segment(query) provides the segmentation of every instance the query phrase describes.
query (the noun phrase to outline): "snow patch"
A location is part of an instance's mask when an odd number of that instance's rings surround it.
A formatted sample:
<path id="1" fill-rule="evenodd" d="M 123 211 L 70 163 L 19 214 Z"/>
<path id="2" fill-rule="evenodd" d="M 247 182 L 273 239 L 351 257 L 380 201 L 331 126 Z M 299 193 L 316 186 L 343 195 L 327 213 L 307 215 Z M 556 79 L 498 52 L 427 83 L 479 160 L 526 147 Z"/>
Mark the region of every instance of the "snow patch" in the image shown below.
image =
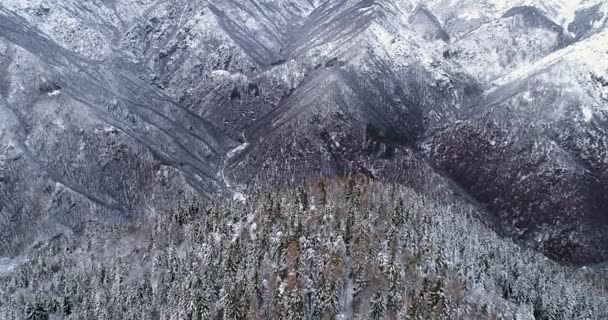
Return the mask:
<path id="1" fill-rule="evenodd" d="M 227 157 L 230 158 L 234 157 L 237 154 L 245 149 L 250 145 L 248 144 L 250 143 L 246 142 L 242 144 L 228 152 Z"/>
<path id="2" fill-rule="evenodd" d="M 583 120 L 586 122 L 590 122 L 592 120 L 593 116 L 593 111 L 590 107 L 586 106 L 582 107 Z"/>
<path id="3" fill-rule="evenodd" d="M 247 200 L 247 196 L 241 192 L 234 192 L 233 197 L 232 197 L 234 201 L 245 202 Z"/>
<path id="4" fill-rule="evenodd" d="M 243 133 L 243 138 L 245 142 L 233 149 L 228 152 L 224 161 L 224 164 L 220 172 L 220 175 L 226 186 L 232 193 L 232 199 L 235 201 L 246 202 L 247 196 L 241 192 L 232 188 L 232 184 L 225 175 L 225 170 L 229 163 L 232 158 L 239 153 L 247 148 L 249 145 Z"/>
<path id="5" fill-rule="evenodd" d="M 23 259 L 13 258 L 14 259 L 8 258 L 3 258 L 5 257 L 1 258 L 0 259 L 0 275 L 9 273 L 13 271 L 24 261 Z"/>
<path id="6" fill-rule="evenodd" d="M 231 73 L 225 70 L 215 70 L 211 71 L 211 73 L 212 76 L 223 77 L 228 77 L 232 74 Z"/>
<path id="7" fill-rule="evenodd" d="M 608 69 L 608 61 L 606 58 L 606 49 L 608 46 L 608 30 L 607 30 L 561 50 L 555 52 L 535 62 L 524 65 L 504 76 L 495 80 L 493 84 L 496 88 L 504 85 L 527 77 L 545 73 L 549 71 L 553 70 L 551 76 L 554 81 L 561 84 L 567 84 L 574 88 L 580 87 L 583 79 L 587 80 L 589 72 L 598 75 L 604 75 Z M 572 70 L 581 70 L 578 72 L 572 72 Z M 560 66 L 555 69 L 554 66 Z"/>
<path id="8" fill-rule="evenodd" d="M 474 20 L 482 18 L 484 16 L 481 10 L 469 10 L 467 11 L 461 12 L 458 16 L 459 19 L 470 21 L 470 20 Z"/>
<path id="9" fill-rule="evenodd" d="M 54 124 L 59 128 L 63 130 L 64 128 L 65 130 L 65 124 L 63 120 L 64 119 L 57 118 L 59 119 L 55 119 Z"/>

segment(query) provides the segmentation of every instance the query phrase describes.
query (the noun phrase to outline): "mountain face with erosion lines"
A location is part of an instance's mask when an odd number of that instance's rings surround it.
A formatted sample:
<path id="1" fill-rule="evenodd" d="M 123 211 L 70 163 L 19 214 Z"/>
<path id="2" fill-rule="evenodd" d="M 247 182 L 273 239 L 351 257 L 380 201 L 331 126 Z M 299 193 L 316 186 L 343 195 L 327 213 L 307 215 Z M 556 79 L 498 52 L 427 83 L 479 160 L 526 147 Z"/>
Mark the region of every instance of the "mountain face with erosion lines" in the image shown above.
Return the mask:
<path id="1" fill-rule="evenodd" d="M 445 204 L 471 205 L 478 209 L 478 219 L 500 233 L 531 245 L 552 259 L 577 264 L 593 264 L 608 261 L 608 5 L 602 0 L 565 1 L 429 0 L 250 0 L 164 1 L 148 0 L 3 0 L 0 6 L 0 257 L 16 257 L 35 245 L 59 234 L 78 234 L 90 223 L 107 225 L 136 223 L 171 208 L 182 199 L 196 196 L 244 201 L 261 190 L 323 176 L 359 175 L 403 185 Z"/>

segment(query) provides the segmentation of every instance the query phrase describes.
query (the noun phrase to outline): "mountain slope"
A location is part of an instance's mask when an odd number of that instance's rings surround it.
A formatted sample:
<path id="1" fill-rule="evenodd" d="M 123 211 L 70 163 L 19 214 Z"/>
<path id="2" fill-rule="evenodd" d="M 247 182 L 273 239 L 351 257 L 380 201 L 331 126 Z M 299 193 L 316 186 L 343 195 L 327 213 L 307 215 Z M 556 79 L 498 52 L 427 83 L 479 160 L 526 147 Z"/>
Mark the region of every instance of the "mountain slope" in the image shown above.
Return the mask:
<path id="1" fill-rule="evenodd" d="M 606 113 L 608 109 L 607 91 L 601 79 L 607 78 L 606 57 L 607 33 L 603 32 L 546 57 L 528 67 L 517 70 L 494 82 L 495 88 L 488 92 L 485 99 L 476 110 L 461 118 L 456 125 L 445 126 L 429 144 L 430 156 L 455 179 L 470 189 L 477 197 L 502 211 L 501 220 L 511 221 L 528 236 L 546 244 L 558 256 L 577 260 L 593 253 L 606 252 L 603 231 L 606 221 L 606 166 L 607 160 L 605 151 Z M 479 168 L 479 163 L 493 163 L 497 165 Z M 474 146 L 466 149 L 461 147 L 465 142 Z"/>
<path id="2" fill-rule="evenodd" d="M 6 150 L 5 158 L 11 158 L 2 172 L 10 179 L 3 184 L 2 215 L 20 221 L 34 220 L 33 224 L 22 222 L 2 224 L 7 243 L 2 248 L 4 255 L 37 237 L 39 233 L 53 233 L 64 225 L 77 228 L 79 220 L 98 219 L 104 220 L 108 215 L 121 218 L 138 215 L 137 211 L 144 212 L 146 202 L 151 206 L 164 206 L 169 197 L 149 201 L 144 190 L 153 190 L 157 194 L 177 194 L 195 191 L 212 193 L 217 191 L 219 182 L 212 167 L 218 166 L 222 137 L 217 136 L 211 124 L 175 103 L 168 97 L 123 69 L 120 62 L 99 64 L 55 44 L 38 31 L 30 29 L 24 20 L 10 13 L 3 13 L 1 17 L 2 34 L 9 42 L 3 55 L 3 65 L 9 76 L 4 79 L 3 106 L 7 120 L 7 134 L 3 139 L 3 145 L 14 146 Z M 19 241 L 20 245 L 13 246 L 12 240 Z M 15 239 L 19 233 L 24 239 Z M 186 180 L 190 186 L 184 189 Z M 35 212 L 43 217 L 32 216 Z"/>
<path id="3" fill-rule="evenodd" d="M 531 319 L 601 319 L 607 317 L 605 279 L 589 270 L 561 266 L 532 251 L 497 236 L 471 216 L 473 208 L 456 204 L 442 205 L 407 188 L 360 179 L 319 180 L 293 188 L 275 190 L 253 195 L 245 202 L 218 201 L 210 202 L 191 201 L 141 224 L 138 228 L 88 225 L 83 238 L 61 235 L 37 246 L 25 261 L 15 261 L 13 274 L 0 273 L 0 317 L 12 319 L 31 315 L 72 318 L 121 318 L 167 319 L 173 317 L 199 319 L 270 319 L 334 318 L 363 319 L 407 318 L 412 319 L 484 319 L 488 318 Z"/>
<path id="4" fill-rule="evenodd" d="M 530 241 L 552 257 L 578 263 L 600 262 L 608 258 L 606 206 L 606 125 L 605 6 L 602 2 L 530 1 L 423 1 L 390 0 L 272 1 L 78 1 L 10 0 L 0 4 L 0 108 L 0 211 L 1 255 L 17 255 L 37 240 L 79 230 L 90 220 L 112 224 L 118 221 L 134 221 L 155 214 L 187 195 L 242 197 L 277 183 L 324 175 L 364 174 L 380 180 L 395 181 L 447 202 L 472 203 L 483 208 L 482 221 L 495 223 L 496 229 Z"/>

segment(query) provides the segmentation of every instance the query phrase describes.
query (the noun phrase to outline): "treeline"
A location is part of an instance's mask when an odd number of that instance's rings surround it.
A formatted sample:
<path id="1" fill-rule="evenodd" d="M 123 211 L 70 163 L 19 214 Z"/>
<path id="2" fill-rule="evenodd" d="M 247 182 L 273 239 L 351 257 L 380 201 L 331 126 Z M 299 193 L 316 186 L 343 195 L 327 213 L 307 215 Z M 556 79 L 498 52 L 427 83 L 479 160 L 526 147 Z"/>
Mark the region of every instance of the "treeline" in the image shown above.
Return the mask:
<path id="1" fill-rule="evenodd" d="M 246 201 L 188 201 L 137 226 L 90 226 L 78 235 L 61 235 L 31 250 L 26 261 L 11 272 L 0 274 L 0 319 L 338 319 L 533 319 L 608 319 L 607 283 L 605 278 L 590 271 L 561 266 L 538 254 L 499 237 L 476 220 L 470 208 L 441 205 L 406 188 L 359 178 L 342 178 L 304 183 L 297 188 L 285 188 L 250 196 Z"/>

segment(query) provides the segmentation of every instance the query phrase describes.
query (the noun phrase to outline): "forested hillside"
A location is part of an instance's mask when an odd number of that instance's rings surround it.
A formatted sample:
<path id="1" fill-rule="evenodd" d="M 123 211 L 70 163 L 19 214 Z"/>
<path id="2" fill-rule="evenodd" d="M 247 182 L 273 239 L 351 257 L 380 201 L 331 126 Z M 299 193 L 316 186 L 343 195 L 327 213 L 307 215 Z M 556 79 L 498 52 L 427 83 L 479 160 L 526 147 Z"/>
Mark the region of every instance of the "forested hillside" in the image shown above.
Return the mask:
<path id="1" fill-rule="evenodd" d="M 449 203 L 459 198 L 479 207 L 484 220 L 494 222 L 494 229 L 539 250 L 553 259 L 580 265 L 608 263 L 608 0 L 75 0 L 0 0 L 0 260 L 18 257 L 36 243 L 79 230 L 83 224 L 141 223 L 150 216 L 173 207 L 184 197 L 230 198 L 313 177 L 363 175 L 412 187 L 427 198 L 435 195 Z"/>
<path id="2" fill-rule="evenodd" d="M 588 270 L 562 266 L 537 253 L 499 237 L 475 218 L 477 214 L 471 207 L 441 205 L 404 187 L 358 178 L 343 178 L 332 180 L 309 181 L 293 188 L 286 187 L 249 196 L 245 202 L 221 200 L 188 200 L 172 211 L 160 213 L 136 226 L 107 226 L 92 224 L 72 235 L 63 234 L 36 246 L 21 260 L 9 261 L 0 272 L 0 319 L 533 319 L 608 319 L 608 298 L 606 278 Z"/>

